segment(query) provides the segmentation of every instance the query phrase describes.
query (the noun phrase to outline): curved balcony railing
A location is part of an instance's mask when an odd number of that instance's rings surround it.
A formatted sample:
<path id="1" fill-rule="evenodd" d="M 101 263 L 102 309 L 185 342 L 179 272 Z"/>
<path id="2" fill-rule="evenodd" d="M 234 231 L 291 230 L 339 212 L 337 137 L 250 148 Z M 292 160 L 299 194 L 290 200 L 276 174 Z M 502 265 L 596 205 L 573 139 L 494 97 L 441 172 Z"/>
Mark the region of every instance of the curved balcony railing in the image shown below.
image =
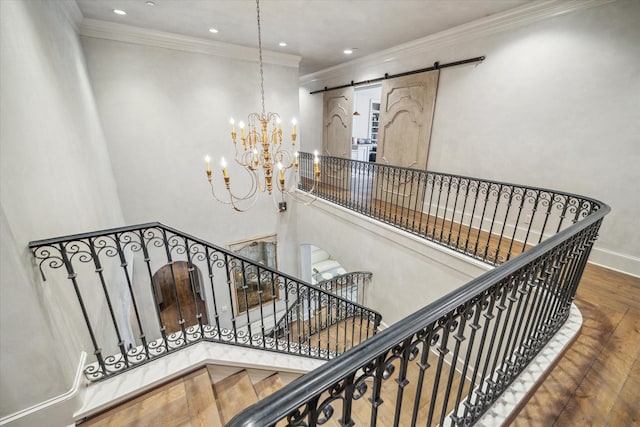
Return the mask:
<path id="1" fill-rule="evenodd" d="M 590 198 L 551 190 L 322 156 L 322 184 L 318 190 L 318 196 L 497 266 L 458 289 L 394 324 L 362 345 L 350 350 L 237 415 L 227 426 L 321 425 L 329 422 L 345 426 L 472 425 L 483 414 L 561 327 L 568 317 L 573 298 L 603 218 L 611 210 L 606 204 Z M 312 169 L 312 155 L 300 154 L 302 178 Z"/>
<path id="2" fill-rule="evenodd" d="M 375 334 L 381 318 L 378 313 L 321 287 L 309 284 L 240 255 L 159 223 L 150 223 L 31 242 L 29 246 L 33 252 L 43 278 L 52 279 L 56 297 L 65 300 L 78 299 L 77 309 L 66 314 L 71 323 L 84 322 L 87 331 L 86 346 L 92 348 L 94 357 L 84 371 L 87 378 L 94 381 L 104 379 L 201 341 L 219 342 L 322 359 L 329 359 L 351 347 L 352 341 L 347 341 L 336 331 L 338 326 L 353 331 L 364 340 Z M 298 301 L 305 301 L 304 310 L 298 310 L 295 316 L 286 316 L 282 328 L 289 332 L 273 336 L 272 331 L 277 322 Z M 322 341 L 315 336 L 322 329 Z"/>
<path id="3" fill-rule="evenodd" d="M 497 265 L 506 261 L 570 226 L 586 216 L 600 204 L 589 198 L 558 191 L 482 179 L 320 155 L 322 183 L 316 186 L 315 193 L 318 197 L 414 234 L 493 265 Z M 301 188 L 306 191 L 311 182 L 304 177 L 312 176 L 314 155 L 300 152 Z"/>

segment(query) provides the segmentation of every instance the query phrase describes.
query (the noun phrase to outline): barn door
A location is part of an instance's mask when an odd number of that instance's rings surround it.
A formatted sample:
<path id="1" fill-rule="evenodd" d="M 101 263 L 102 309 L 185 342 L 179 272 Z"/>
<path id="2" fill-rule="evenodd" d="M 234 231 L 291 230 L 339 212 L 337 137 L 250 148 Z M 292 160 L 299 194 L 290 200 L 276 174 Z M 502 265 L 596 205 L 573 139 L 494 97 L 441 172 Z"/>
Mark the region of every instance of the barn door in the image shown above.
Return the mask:
<path id="1" fill-rule="evenodd" d="M 436 70 L 402 77 L 384 80 L 382 85 L 380 118 L 379 123 L 379 136 L 376 163 L 426 170 L 435 100 L 440 70 Z M 393 174 L 380 167 L 376 182 L 376 198 L 389 201 L 411 209 L 421 209 L 424 192 L 424 182 L 420 182 L 418 175 L 410 172 L 397 172 Z"/>
<path id="2" fill-rule="evenodd" d="M 344 89 L 325 92 L 323 103 L 323 155 L 331 156 L 349 159 L 351 151 L 352 123 L 354 89 L 350 87 Z M 350 175 L 349 162 L 323 165 L 322 183 L 340 191 L 348 191 L 350 187 Z"/>

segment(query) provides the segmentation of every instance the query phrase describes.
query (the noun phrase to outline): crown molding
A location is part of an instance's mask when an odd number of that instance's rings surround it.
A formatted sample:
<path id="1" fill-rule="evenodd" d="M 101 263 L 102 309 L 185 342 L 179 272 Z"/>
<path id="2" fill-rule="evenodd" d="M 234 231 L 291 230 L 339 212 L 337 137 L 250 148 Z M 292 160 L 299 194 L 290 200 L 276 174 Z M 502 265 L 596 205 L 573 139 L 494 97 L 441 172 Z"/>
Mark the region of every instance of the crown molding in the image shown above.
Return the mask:
<path id="1" fill-rule="evenodd" d="M 349 79 L 354 69 L 382 64 L 386 58 L 393 57 L 398 58 L 422 55 L 438 47 L 463 42 L 522 27 L 537 22 L 564 14 L 609 4 L 617 0 L 548 0 L 532 2 L 508 11 L 483 18 L 412 41 L 372 54 L 312 73 L 301 76 L 299 82 L 301 86 L 305 86 L 335 78 L 345 78 Z"/>
<path id="2" fill-rule="evenodd" d="M 169 49 L 217 56 L 254 62 L 258 62 L 258 49 L 249 47 L 191 37 L 168 32 L 143 28 L 94 19 L 84 18 L 81 23 L 79 33 L 83 36 Z M 263 59 L 264 63 L 298 68 L 301 56 L 263 50 Z"/>

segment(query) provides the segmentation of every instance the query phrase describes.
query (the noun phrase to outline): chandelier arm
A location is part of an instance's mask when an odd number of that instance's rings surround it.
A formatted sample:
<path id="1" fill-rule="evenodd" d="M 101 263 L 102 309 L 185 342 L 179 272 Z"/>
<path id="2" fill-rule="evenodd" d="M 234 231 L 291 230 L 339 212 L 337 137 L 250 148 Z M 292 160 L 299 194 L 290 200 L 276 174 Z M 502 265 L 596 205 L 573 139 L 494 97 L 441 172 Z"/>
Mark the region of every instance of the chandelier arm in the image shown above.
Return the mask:
<path id="1" fill-rule="evenodd" d="M 234 200 L 238 201 L 247 200 L 256 197 L 260 188 L 259 185 L 259 178 L 256 172 L 245 167 L 243 169 L 248 173 L 251 179 L 251 187 L 244 196 L 238 196 L 233 193 L 229 187 L 228 191 L 232 201 Z"/>
<path id="2" fill-rule="evenodd" d="M 251 209 L 255 204 L 258 198 L 256 193 L 256 195 L 252 200 L 250 204 L 245 208 L 240 208 L 238 204 L 236 204 L 236 201 L 245 200 L 250 200 L 248 199 L 237 199 L 231 198 L 231 202 L 230 202 L 233 209 L 239 212 L 245 212 Z"/>
<path id="3" fill-rule="evenodd" d="M 305 206 L 307 206 L 313 203 L 317 200 L 319 196 L 310 192 L 302 191 L 304 190 L 298 190 L 307 196 L 312 198 L 310 199 L 312 200 L 305 200 L 296 195 L 297 191 L 290 191 L 282 192 L 283 196 L 285 194 L 289 197 L 290 197 L 295 201 L 298 203 L 302 204 Z M 283 199 L 284 201 L 284 196 Z"/>
<path id="4" fill-rule="evenodd" d="M 316 186 L 319 181 L 317 177 L 318 176 L 314 176 L 314 182 L 312 188 L 308 191 L 301 190 L 297 187 L 299 181 L 297 176 L 295 182 L 289 189 L 283 188 L 278 184 L 278 188 L 283 196 L 283 201 L 285 194 L 293 199 L 297 202 L 306 205 L 310 205 L 318 199 L 318 195 L 312 193 L 315 191 Z M 310 201 L 302 199 L 297 196 L 298 191 L 304 194 L 309 197 L 313 197 Z"/>
<path id="5" fill-rule="evenodd" d="M 280 146 L 273 154 L 275 159 L 279 156 L 283 159 L 279 161 L 283 164 L 283 168 L 287 169 L 291 168 L 294 164 L 294 156 L 289 151 L 284 149 Z"/>
<path id="6" fill-rule="evenodd" d="M 211 181 L 209 181 L 209 183 L 211 187 L 211 193 L 215 200 L 221 203 L 226 204 L 232 204 L 232 202 L 230 201 L 226 201 L 221 199 L 216 195 L 213 182 Z"/>

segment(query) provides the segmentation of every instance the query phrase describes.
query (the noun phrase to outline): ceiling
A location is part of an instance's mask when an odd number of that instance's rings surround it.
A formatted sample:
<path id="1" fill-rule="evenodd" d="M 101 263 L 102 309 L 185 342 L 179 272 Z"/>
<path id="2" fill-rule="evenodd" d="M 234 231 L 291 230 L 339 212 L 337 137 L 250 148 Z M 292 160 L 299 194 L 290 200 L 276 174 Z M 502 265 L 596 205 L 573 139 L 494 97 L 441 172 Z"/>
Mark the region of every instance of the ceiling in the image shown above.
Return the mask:
<path id="1" fill-rule="evenodd" d="M 260 0 L 262 48 L 301 56 L 300 75 L 307 74 L 488 16 L 515 8 L 534 0 Z M 102 20 L 257 48 L 256 4 L 254 0 L 153 0 L 149 6 L 147 0 L 76 0 L 84 17 Z M 123 16 L 113 13 L 114 8 L 124 10 L 127 14 Z M 342 51 L 353 48 L 353 54 L 345 55 Z M 219 31 L 216 35 L 208 31 L 212 27 Z M 286 48 L 278 45 L 283 41 L 287 43 Z"/>

